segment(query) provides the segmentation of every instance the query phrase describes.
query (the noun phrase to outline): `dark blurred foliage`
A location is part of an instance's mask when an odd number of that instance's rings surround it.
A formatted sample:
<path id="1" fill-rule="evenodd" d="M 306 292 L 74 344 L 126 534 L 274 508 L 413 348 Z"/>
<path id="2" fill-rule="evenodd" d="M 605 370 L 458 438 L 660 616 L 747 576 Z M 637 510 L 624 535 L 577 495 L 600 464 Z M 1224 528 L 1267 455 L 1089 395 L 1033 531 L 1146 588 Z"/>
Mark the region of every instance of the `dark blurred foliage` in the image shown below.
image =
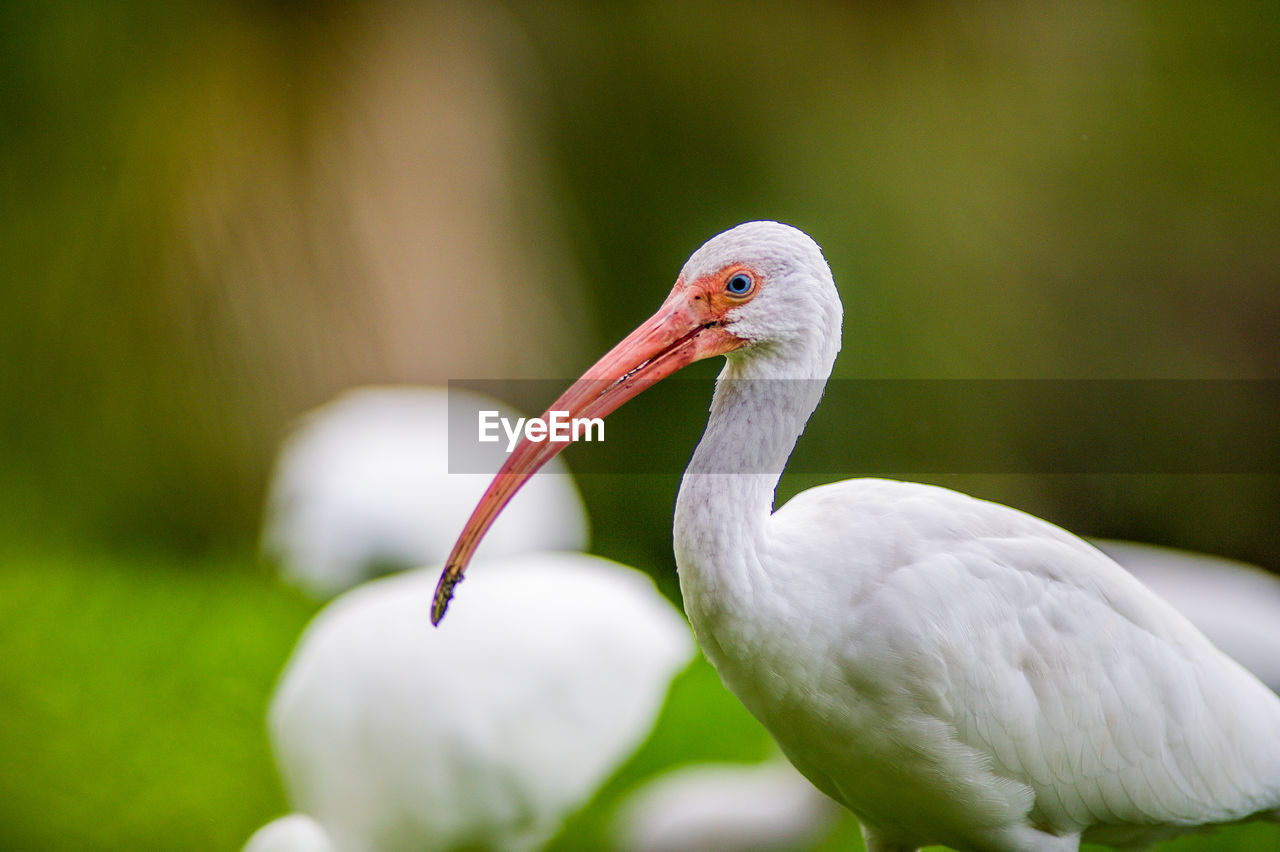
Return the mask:
<path id="1" fill-rule="evenodd" d="M 210 73 L 211 43 L 225 37 L 229 21 L 182 5 L 144 4 L 71 5 L 17 2 L 0 10 L 3 114 L 4 236 L 1 240 L 5 329 L 0 345 L 7 402 L 3 414 L 6 513 L 41 533 L 75 531 L 113 538 L 159 537 L 168 545 L 202 546 L 223 535 L 242 536 L 256 488 L 251 476 L 255 441 L 245 434 L 246 401 L 218 362 L 233 355 L 225 329 L 210 327 L 211 307 L 185 303 L 172 292 L 187 285 L 175 267 L 178 206 L 190 169 L 198 166 L 197 118 L 190 95 Z"/>
<path id="2" fill-rule="evenodd" d="M 11 530 L 199 550 L 252 541 L 272 451 L 291 417 L 352 381 L 462 379 L 460 363 L 423 355 L 420 369 L 386 354 L 396 336 L 365 303 L 363 283 L 383 257 L 349 247 L 360 227 L 361 165 L 377 152 L 391 175 L 423 164 L 362 147 L 361 115 L 372 125 L 386 108 L 351 82 L 383 58 L 371 22 L 421 19 L 424 54 L 433 31 L 460 32 L 461 51 L 490 67 L 494 86 L 466 88 L 464 103 L 490 99 L 535 157 L 497 159 L 495 169 L 516 165 L 509 206 L 538 191 L 551 202 L 494 233 L 532 254 L 559 228 L 585 283 L 556 289 L 560 265 L 498 264 L 484 274 L 513 297 L 530 291 L 580 330 L 569 357 L 542 359 L 542 324 L 512 309 L 496 328 L 471 323 L 465 265 L 441 263 L 448 295 L 421 311 L 445 352 L 492 332 L 531 376 L 576 370 L 656 306 L 688 252 L 716 231 L 748 218 L 781 218 L 810 231 L 826 249 L 846 301 L 845 349 L 836 375 L 878 378 L 1277 378 L 1280 316 L 1280 7 L 1265 2 L 1076 4 L 592 3 L 514 1 L 486 8 L 463 4 L 69 5 L 10 2 L 0 12 L 3 317 L 3 484 Z M 1276 476 L 1059 476 L 944 476 L 943 481 L 1022 506 L 1084 532 L 1160 540 L 1278 564 Z M 619 481 L 602 475 L 585 481 L 602 550 L 650 564 L 668 560 L 669 513 L 678 479 L 658 474 Z M 831 446 L 860 413 L 831 394 L 811 424 L 810 441 Z M 683 415 L 661 426 L 664 440 L 691 446 L 702 423 Z M 512 368 L 500 360 L 475 366 L 481 378 Z M 821 476 L 785 478 L 782 497 Z M 975 426 L 1002 435 L 1013 423 Z M 423 120 L 445 127 L 446 109 Z"/>

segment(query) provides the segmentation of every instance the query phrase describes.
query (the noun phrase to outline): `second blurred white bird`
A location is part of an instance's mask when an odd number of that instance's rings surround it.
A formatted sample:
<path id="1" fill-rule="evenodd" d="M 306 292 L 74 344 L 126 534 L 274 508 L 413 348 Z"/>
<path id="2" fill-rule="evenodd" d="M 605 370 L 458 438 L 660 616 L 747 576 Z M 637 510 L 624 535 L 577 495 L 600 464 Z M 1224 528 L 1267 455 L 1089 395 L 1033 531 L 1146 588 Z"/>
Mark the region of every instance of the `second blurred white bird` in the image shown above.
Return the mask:
<path id="1" fill-rule="evenodd" d="M 760 852 L 772 850 L 809 848 L 827 832 L 838 816 L 838 805 L 819 791 L 781 757 L 758 764 L 708 763 L 683 766 L 658 776 L 634 792 L 624 804 L 615 824 L 617 848 L 629 852 Z"/>
<path id="2" fill-rule="evenodd" d="M 555 553 L 485 560 L 468 583 L 468 593 L 482 602 L 437 632 L 425 618 L 435 583 L 435 570 L 412 571 L 364 584 L 334 601 L 308 626 L 280 682 L 269 713 L 269 729 L 286 789 L 295 808 L 318 819 L 339 850 L 532 849 L 544 843 L 642 741 L 656 720 L 671 679 L 693 656 L 693 641 L 685 622 L 642 572 L 586 554 Z"/>
<path id="3" fill-rule="evenodd" d="M 511 417 L 509 406 L 472 391 L 434 387 L 388 386 L 352 389 L 303 417 L 279 454 L 268 497 L 262 549 L 280 564 L 284 577 L 317 599 L 328 598 L 376 574 L 442 562 L 473 505 L 489 482 L 489 474 L 449 473 L 450 406 L 454 406 L 454 423 L 476 423 L 473 413 L 486 408 Z M 589 524 L 582 502 L 570 475 L 535 476 L 485 542 L 482 558 L 543 550 L 585 550 Z M 500 462 L 500 445 L 491 446 Z M 564 474 L 564 466 L 549 469 Z"/>

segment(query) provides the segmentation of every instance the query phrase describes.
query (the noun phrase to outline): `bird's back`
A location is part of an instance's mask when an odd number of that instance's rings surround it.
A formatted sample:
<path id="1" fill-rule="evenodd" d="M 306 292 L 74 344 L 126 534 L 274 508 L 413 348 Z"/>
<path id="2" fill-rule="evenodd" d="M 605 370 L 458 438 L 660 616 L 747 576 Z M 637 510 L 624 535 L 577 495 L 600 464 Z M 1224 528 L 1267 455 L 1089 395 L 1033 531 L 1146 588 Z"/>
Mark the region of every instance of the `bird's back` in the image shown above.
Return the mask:
<path id="1" fill-rule="evenodd" d="M 1147 842 L 1182 826 L 1229 822 L 1280 807 L 1280 699 L 1212 645 L 1176 612 L 1093 547 L 1052 525 L 1018 511 L 931 486 L 855 479 L 807 491 L 779 510 L 757 552 L 763 573 L 775 586 L 771 614 L 737 624 L 727 621 L 711 652 L 730 686 L 770 728 L 801 771 L 887 837 L 997 848 L 1022 842 L 1010 827 L 1109 842 Z M 739 642 L 750 650 L 741 656 L 727 649 Z"/>

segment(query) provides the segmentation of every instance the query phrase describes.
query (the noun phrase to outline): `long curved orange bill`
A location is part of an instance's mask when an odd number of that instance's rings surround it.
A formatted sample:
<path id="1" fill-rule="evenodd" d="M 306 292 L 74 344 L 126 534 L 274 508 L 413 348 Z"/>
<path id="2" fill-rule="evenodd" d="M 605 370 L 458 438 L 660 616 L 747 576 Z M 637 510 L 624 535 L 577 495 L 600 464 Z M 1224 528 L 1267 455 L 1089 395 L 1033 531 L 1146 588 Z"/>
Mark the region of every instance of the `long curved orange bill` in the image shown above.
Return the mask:
<path id="1" fill-rule="evenodd" d="M 690 287 L 679 281 L 659 310 L 595 363 L 543 415 L 548 421 L 554 411 L 570 418 L 603 418 L 650 386 L 695 361 L 729 352 L 744 345 L 744 341 L 724 330 L 720 317 L 698 291 L 702 290 L 697 281 Z M 525 481 L 567 446 L 567 442 L 546 440 L 534 442 L 525 437 L 510 453 L 465 525 L 445 565 L 433 598 L 431 622 L 438 625 L 445 613 L 455 588 L 486 531 Z"/>

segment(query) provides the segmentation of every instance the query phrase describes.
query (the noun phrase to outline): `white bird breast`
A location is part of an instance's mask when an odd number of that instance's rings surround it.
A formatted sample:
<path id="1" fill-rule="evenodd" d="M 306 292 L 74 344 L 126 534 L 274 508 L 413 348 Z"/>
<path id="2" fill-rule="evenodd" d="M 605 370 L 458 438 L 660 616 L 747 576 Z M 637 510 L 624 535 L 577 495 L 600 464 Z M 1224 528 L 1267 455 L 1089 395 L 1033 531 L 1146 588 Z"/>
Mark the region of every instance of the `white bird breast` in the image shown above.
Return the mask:
<path id="1" fill-rule="evenodd" d="M 1280 784 L 1280 701 L 1205 640 L 1186 620 L 1086 543 L 1032 516 L 941 489 L 907 483 L 855 479 L 803 492 L 777 512 L 758 546 L 759 573 L 746 584 L 753 606 L 737 601 L 693 620 L 705 648 L 731 689 L 768 726 L 793 762 L 817 785 L 883 830 L 910 838 L 920 825 L 932 826 L 934 842 L 961 842 L 986 826 L 1042 824 L 1083 831 L 1098 823 L 1161 824 L 1194 818 L 1201 822 L 1233 821 L 1267 807 Z M 695 588 L 685 592 L 700 607 L 707 596 Z M 1085 835 L 1106 842 L 1105 829 Z"/>
<path id="2" fill-rule="evenodd" d="M 324 823 L 338 848 L 447 848 L 478 843 L 497 849 L 526 849 L 547 839 L 570 809 L 581 804 L 645 736 L 654 723 L 671 677 L 690 661 L 694 649 L 687 625 L 645 574 L 584 554 L 549 553 L 478 562 L 467 580 L 468 602 L 439 630 L 425 618 L 436 580 L 434 569 L 407 572 L 362 585 L 333 602 L 309 625 L 284 673 L 269 713 L 270 734 L 292 804 Z"/>

